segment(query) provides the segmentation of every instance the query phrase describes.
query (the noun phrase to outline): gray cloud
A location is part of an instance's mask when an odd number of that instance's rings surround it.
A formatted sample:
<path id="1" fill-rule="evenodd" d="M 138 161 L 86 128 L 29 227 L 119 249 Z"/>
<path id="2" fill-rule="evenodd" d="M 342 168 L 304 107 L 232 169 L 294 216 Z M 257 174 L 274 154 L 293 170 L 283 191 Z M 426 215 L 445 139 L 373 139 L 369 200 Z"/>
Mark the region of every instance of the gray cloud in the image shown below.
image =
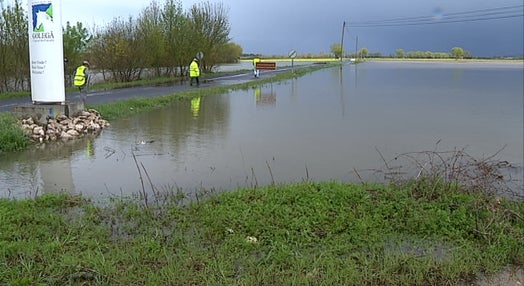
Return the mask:
<path id="1" fill-rule="evenodd" d="M 459 46 L 471 52 L 474 56 L 523 55 L 523 17 L 431 25 L 361 28 L 352 27 L 350 23 L 377 21 L 389 19 L 434 16 L 437 22 L 444 19 L 447 14 L 520 5 L 520 15 L 524 14 L 523 4 L 522 0 L 426 0 L 422 1 L 402 0 L 331 0 L 327 1 L 309 0 L 266 0 L 262 1 L 244 0 L 183 0 L 183 7 L 187 10 L 191 5 L 205 1 L 224 4 L 229 10 L 232 41 L 242 46 L 245 53 L 286 54 L 291 48 L 301 53 L 329 52 L 331 44 L 340 42 L 343 22 L 347 21 L 349 25 L 345 32 L 345 46 L 347 52 L 354 52 L 357 35 L 359 39 L 359 47 L 366 47 L 371 52 L 379 52 L 385 55 L 392 54 L 399 48 L 409 51 L 438 51 L 449 52 L 452 47 Z M 107 23 L 114 17 L 138 16 L 142 8 L 148 5 L 148 1 L 128 0 L 114 0 L 110 1 L 95 0 L 91 1 L 63 1 L 63 20 L 73 22 L 80 21 L 87 25 Z M 15 0 L 5 0 L 7 6 Z M 27 0 L 23 1 L 26 6 Z"/>

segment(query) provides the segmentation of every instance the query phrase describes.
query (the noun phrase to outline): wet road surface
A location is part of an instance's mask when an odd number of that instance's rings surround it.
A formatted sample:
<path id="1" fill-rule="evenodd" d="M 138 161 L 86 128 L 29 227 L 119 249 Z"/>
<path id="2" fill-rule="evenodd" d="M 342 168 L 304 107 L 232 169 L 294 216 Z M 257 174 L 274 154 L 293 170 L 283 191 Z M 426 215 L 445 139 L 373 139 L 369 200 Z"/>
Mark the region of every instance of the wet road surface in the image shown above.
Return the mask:
<path id="1" fill-rule="evenodd" d="M 95 105 L 124 100 L 135 98 L 142 98 L 162 96 L 197 88 L 189 85 L 189 80 L 173 84 L 160 86 L 148 86 L 136 87 L 102 90 L 88 91 L 87 104 Z M 253 76 L 252 71 L 238 71 L 225 75 L 209 75 L 201 77 L 201 81 L 200 88 L 239 83 L 256 80 Z M 23 97 L 21 98 L 15 98 L 0 100 L 0 112 L 12 111 L 17 106 L 31 104 L 32 102 L 31 97 Z M 283 67 L 273 71 L 260 71 L 260 79 L 267 78 L 283 72 L 291 70 L 291 67 Z M 66 94 L 66 101 L 80 101 L 78 92 Z M 294 69 L 307 67 L 311 65 L 303 65 L 298 67 Z"/>

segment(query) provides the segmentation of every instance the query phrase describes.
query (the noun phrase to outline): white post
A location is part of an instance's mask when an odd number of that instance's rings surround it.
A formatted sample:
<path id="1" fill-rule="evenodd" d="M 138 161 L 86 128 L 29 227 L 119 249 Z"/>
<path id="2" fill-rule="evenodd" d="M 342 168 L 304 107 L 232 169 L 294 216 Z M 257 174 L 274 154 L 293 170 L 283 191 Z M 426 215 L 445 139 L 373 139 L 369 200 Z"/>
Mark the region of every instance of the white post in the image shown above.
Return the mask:
<path id="1" fill-rule="evenodd" d="M 31 93 L 33 103 L 41 102 L 50 103 L 65 103 L 64 71 L 62 22 L 60 0 L 28 0 L 29 22 L 28 28 L 29 36 L 30 68 L 31 74 Z"/>

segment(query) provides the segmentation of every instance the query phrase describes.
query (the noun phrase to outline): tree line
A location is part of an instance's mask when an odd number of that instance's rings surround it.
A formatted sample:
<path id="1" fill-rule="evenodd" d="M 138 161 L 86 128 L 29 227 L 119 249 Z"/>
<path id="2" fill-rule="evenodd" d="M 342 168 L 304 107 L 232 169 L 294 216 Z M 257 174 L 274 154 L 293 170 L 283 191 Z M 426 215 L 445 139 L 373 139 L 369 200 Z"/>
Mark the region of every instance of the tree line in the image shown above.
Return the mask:
<path id="1" fill-rule="evenodd" d="M 422 59 L 469 59 L 473 58 L 472 54 L 460 47 L 453 47 L 450 52 L 443 52 L 421 51 L 414 51 L 406 52 L 402 49 L 397 49 L 394 55 L 385 56 L 380 53 L 372 53 L 365 47 L 360 49 L 354 53 L 344 54 L 344 57 L 355 58 L 359 59 L 371 57 L 374 58 L 399 58 Z M 336 58 L 340 58 L 343 54 L 343 46 L 339 43 L 335 43 L 331 45 L 331 52 Z"/>
<path id="2" fill-rule="evenodd" d="M 183 10 L 181 1 L 167 0 L 160 2 L 153 0 L 149 5 L 142 9 L 136 18 L 115 18 L 108 24 L 102 27 L 93 27 L 90 31 L 80 22 L 73 24 L 67 22 L 63 29 L 63 33 L 66 85 L 71 85 L 71 76 L 78 65 L 85 59 L 89 60 L 91 67 L 101 72 L 107 81 L 127 82 L 150 76 L 186 76 L 189 63 L 198 53 L 202 52 L 201 68 L 205 71 L 211 71 L 217 64 L 235 62 L 242 54 L 242 47 L 230 41 L 230 26 L 227 9 L 223 4 L 206 2 L 195 4 L 186 11 Z M 28 30 L 28 13 L 22 8 L 20 0 L 16 0 L 12 6 L 4 7 L 2 0 L 0 0 L 1 15 L 0 22 L 0 92 L 28 90 L 30 85 Z"/>
<path id="3" fill-rule="evenodd" d="M 469 59 L 473 58 L 472 54 L 468 51 L 466 51 L 460 47 L 453 47 L 450 52 L 442 52 L 420 51 L 416 51 L 406 52 L 402 49 L 397 49 L 395 55 L 398 58 L 403 58 L 426 59 Z"/>

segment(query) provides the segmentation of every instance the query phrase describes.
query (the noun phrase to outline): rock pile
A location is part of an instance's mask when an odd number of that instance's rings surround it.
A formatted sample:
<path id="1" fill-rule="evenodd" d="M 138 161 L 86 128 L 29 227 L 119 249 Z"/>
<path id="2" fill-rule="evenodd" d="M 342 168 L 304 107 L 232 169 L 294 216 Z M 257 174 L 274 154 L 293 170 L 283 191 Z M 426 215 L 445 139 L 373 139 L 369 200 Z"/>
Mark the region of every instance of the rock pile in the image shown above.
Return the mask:
<path id="1" fill-rule="evenodd" d="M 106 120 L 102 119 L 98 111 L 91 109 L 90 110 L 79 112 L 76 116 L 70 117 L 63 115 L 59 115 L 55 118 L 49 118 L 46 124 L 41 125 L 37 123 L 31 118 L 22 119 L 21 121 L 22 127 L 28 134 L 31 140 L 38 142 L 62 140 L 69 140 L 81 137 L 88 134 L 96 134 L 100 133 L 102 129 L 110 125 Z"/>

